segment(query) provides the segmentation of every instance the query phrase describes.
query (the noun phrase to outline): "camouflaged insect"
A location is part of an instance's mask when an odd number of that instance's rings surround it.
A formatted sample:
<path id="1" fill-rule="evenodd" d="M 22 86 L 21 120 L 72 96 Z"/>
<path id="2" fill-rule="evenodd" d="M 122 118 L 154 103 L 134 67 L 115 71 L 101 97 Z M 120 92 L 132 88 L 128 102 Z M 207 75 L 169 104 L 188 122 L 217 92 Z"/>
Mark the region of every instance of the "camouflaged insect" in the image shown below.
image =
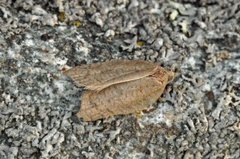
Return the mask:
<path id="1" fill-rule="evenodd" d="M 162 94 L 166 86 L 174 77 L 174 73 L 165 69 L 161 67 L 156 64 L 150 62 L 138 60 L 113 60 L 108 62 L 85 65 L 78 66 L 64 72 L 65 75 L 71 77 L 78 86 L 84 86 L 89 90 L 84 93 L 82 99 L 80 112 L 76 113 L 78 117 L 82 117 L 86 121 L 93 121 L 104 118 L 107 118 L 111 116 L 135 113 L 146 109 L 158 99 Z"/>

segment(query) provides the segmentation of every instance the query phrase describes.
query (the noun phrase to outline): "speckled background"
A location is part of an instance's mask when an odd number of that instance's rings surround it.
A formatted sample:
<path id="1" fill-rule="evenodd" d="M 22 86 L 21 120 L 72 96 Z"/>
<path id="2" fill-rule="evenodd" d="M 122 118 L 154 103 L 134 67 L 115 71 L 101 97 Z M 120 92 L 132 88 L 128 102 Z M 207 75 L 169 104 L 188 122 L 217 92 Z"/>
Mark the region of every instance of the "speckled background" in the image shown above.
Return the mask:
<path id="1" fill-rule="evenodd" d="M 240 159 L 240 8 L 240 2 L 236 0 L 181 0 L 177 1 L 153 0 L 102 0 L 98 1 L 86 0 L 73 0 L 69 1 L 57 0 L 53 1 L 43 0 L 30 1 L 18 0 L 0 0 L 0 7 L 0 155 L 0 159 L 25 158 L 68 158 L 113 159 L 130 158 L 142 159 L 153 158 L 197 158 L 209 158 L 214 159 L 227 158 Z M 75 113 L 79 111 L 81 96 L 85 89 L 74 86 L 72 80 L 62 74 L 62 70 L 82 64 L 107 61 L 112 59 L 141 59 L 154 62 L 164 67 L 174 69 L 177 74 L 175 80 L 168 85 L 162 98 L 152 106 L 155 110 L 144 114 L 141 118 L 137 118 L 133 115 L 119 116 L 93 122 L 84 122 L 76 117 Z"/>

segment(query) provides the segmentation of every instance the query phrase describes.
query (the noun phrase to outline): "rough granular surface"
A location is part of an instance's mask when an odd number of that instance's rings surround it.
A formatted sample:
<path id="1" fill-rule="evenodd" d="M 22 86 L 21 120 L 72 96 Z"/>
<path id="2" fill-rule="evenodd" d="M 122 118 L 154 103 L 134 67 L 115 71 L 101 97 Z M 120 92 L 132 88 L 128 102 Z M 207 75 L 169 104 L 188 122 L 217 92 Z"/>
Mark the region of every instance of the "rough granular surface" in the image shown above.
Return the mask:
<path id="1" fill-rule="evenodd" d="M 164 158 L 229 158 L 236 159 L 240 158 L 240 49 L 239 45 L 240 41 L 240 4 L 238 0 L 224 0 L 220 1 L 212 0 L 181 0 L 177 1 L 157 0 L 107 0 L 93 1 L 89 0 L 75 1 L 65 1 L 61 0 L 45 1 L 0 0 L 0 7 L 0 151 L 0 159 L 51 158 L 66 158 L 115 159 L 129 158 L 142 159 L 149 158 L 153 159 Z M 64 69 L 84 64 L 88 64 L 107 61 L 114 59 L 122 59 L 150 61 L 166 68 L 174 69 L 176 77 L 166 88 L 161 99 L 153 105 L 152 109 L 137 118 L 133 115 L 116 116 L 91 122 L 86 122 L 75 116 L 78 111 L 84 89 L 76 86 L 71 79 L 63 75 Z"/>

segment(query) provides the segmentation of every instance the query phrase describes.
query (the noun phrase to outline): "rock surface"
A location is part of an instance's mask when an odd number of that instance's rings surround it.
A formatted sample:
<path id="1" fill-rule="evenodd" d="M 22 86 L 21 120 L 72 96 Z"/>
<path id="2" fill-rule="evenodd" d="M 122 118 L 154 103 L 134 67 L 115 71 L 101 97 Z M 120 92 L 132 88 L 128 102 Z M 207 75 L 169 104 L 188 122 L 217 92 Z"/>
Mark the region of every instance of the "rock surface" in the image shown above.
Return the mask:
<path id="1" fill-rule="evenodd" d="M 164 0 L 151 0 L 147 1 L 137 0 L 64 1 L 60 0 L 50 1 L 44 0 L 40 1 L 2 0 L 0 4 L 0 145 L 0 159 L 23 158 L 125 158 L 235 158 L 240 158 L 240 49 L 239 45 L 240 41 L 240 4 L 238 0 L 225 0 L 221 1 L 211 0 L 180 0 L 176 2 Z M 92 63 L 105 61 L 112 59 L 142 59 L 154 62 L 162 66 L 172 68 L 178 73 L 177 77 L 166 89 L 162 99 L 152 106 L 155 110 L 144 114 L 141 118 L 136 119 L 133 115 L 115 117 L 94 122 L 84 122 L 75 115 L 79 108 L 81 95 L 84 90 L 75 86 L 71 80 L 62 74 L 62 70 L 85 63 Z"/>

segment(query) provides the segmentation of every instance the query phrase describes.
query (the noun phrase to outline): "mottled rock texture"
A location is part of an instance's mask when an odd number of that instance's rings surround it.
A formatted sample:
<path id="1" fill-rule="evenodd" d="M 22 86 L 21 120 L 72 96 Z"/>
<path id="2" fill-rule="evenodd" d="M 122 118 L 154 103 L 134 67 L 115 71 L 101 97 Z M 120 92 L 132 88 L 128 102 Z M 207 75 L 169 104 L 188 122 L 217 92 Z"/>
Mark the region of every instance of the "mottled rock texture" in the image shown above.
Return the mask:
<path id="1" fill-rule="evenodd" d="M 240 4 L 238 0 L 199 0 L 180 0 L 176 2 L 165 0 L 102 0 L 98 1 L 86 0 L 79 1 L 17 0 L 0 0 L 0 7 L 0 151 L 0 159 L 23 158 L 89 158 L 93 159 L 106 158 L 142 158 L 233 158 L 240 159 L 240 49 L 239 45 L 240 41 Z M 164 96 L 153 106 L 153 110 L 145 113 L 142 117 L 136 118 L 132 115 L 114 117 L 94 122 L 84 122 L 74 115 L 78 112 L 83 89 L 75 86 L 73 82 L 61 73 L 67 68 L 79 65 L 106 61 L 113 59 L 140 59 L 153 62 L 165 67 L 174 69 L 177 75 L 173 82 L 165 89 Z"/>

